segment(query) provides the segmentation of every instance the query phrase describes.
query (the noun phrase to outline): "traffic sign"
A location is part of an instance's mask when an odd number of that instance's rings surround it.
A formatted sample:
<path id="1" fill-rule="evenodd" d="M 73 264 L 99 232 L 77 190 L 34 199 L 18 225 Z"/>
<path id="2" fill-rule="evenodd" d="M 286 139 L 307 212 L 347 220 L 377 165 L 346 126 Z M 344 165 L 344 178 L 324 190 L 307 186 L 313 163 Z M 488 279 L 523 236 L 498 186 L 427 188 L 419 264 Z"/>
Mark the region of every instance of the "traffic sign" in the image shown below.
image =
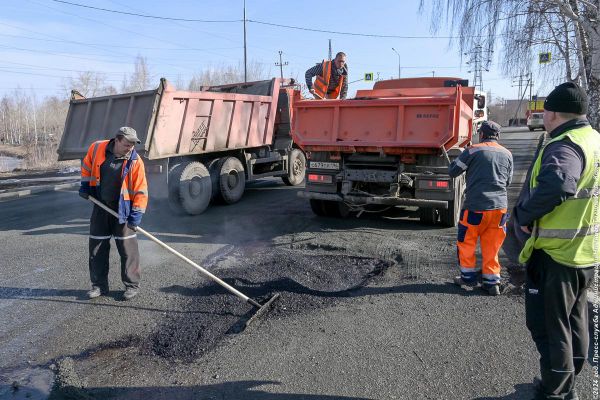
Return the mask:
<path id="1" fill-rule="evenodd" d="M 551 60 L 551 53 L 549 52 L 545 52 L 547 53 L 539 53 L 539 62 L 540 64 L 549 63 Z"/>
<path id="2" fill-rule="evenodd" d="M 371 71 L 370 73 L 365 73 L 364 76 L 364 80 L 367 81 L 373 81 L 374 77 L 374 75 Z"/>

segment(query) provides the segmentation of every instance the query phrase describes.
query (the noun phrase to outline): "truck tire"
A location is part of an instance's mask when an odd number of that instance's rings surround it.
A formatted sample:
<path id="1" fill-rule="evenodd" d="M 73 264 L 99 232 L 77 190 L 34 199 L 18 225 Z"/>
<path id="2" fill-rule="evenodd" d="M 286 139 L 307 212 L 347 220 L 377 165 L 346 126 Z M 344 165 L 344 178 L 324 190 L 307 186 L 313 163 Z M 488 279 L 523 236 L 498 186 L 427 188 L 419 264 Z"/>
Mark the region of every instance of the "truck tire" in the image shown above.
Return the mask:
<path id="1" fill-rule="evenodd" d="M 211 199 L 212 191 L 212 185 L 209 173 L 205 165 L 199 162 L 188 162 L 176 167 L 173 171 L 174 184 L 172 193 L 173 199 L 178 201 L 185 212 L 191 215 L 195 215 L 200 214 L 205 211 L 208 206 Z"/>
<path id="2" fill-rule="evenodd" d="M 448 203 L 448 209 L 440 209 L 440 222 L 444 225 L 448 227 L 456 227 L 460 219 L 460 213 L 462 205 L 462 197 L 463 179 L 455 179 L 455 187 L 454 200 Z"/>
<path id="3" fill-rule="evenodd" d="M 179 193 L 179 181 L 183 167 L 183 164 L 175 164 L 169 168 L 168 177 L 168 202 L 170 210 L 177 215 L 181 215 L 186 213 L 181 204 Z"/>
<path id="4" fill-rule="evenodd" d="M 314 199 L 310 199 L 310 206 L 314 214 L 318 216 L 325 216 L 325 211 L 324 207 L 323 200 Z"/>
<path id="5" fill-rule="evenodd" d="M 220 176 L 219 172 L 220 164 L 221 159 L 217 158 L 217 159 L 212 160 L 207 163 L 208 169 L 210 175 L 212 186 L 212 197 L 211 201 L 216 204 L 223 204 L 223 199 L 221 195 L 219 182 Z"/>
<path id="6" fill-rule="evenodd" d="M 419 219 L 421 223 L 429 225 L 435 225 L 437 222 L 439 218 L 439 213 L 438 209 L 429 207 L 420 207 L 419 210 Z"/>
<path id="7" fill-rule="evenodd" d="M 220 160 L 218 169 L 219 171 L 219 184 L 220 194 L 222 197 L 224 202 L 228 204 L 233 204 L 240 200 L 243 195 L 245 188 L 245 173 L 244 168 L 240 160 L 235 157 L 227 157 Z"/>
<path id="8" fill-rule="evenodd" d="M 284 183 L 289 186 L 295 186 L 300 184 L 304 181 L 305 177 L 306 169 L 306 158 L 304 154 L 301 150 L 297 149 L 293 149 L 289 154 L 289 166 L 288 175 L 281 177 Z"/>

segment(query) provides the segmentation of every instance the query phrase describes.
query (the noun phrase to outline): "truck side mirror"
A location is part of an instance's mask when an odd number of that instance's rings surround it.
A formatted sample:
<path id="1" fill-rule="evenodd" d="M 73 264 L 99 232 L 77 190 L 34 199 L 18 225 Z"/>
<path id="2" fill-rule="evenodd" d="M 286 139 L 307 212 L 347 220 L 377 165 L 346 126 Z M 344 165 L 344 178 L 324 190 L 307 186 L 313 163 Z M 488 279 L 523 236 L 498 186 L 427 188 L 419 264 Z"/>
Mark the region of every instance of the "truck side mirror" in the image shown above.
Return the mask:
<path id="1" fill-rule="evenodd" d="M 486 101 L 485 96 L 478 96 L 477 99 L 477 104 L 478 108 L 483 109 L 485 107 L 486 103 Z"/>

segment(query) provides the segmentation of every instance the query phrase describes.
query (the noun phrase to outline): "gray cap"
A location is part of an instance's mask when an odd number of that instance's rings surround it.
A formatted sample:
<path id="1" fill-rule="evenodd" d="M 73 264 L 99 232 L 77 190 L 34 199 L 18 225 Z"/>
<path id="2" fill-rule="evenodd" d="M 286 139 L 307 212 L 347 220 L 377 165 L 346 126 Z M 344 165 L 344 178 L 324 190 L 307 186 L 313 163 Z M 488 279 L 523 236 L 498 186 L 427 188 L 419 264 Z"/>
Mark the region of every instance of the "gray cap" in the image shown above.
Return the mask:
<path id="1" fill-rule="evenodd" d="M 117 136 L 121 136 L 125 138 L 127 140 L 138 144 L 141 143 L 137 135 L 136 130 L 130 127 L 120 127 L 116 135 Z"/>
<path id="2" fill-rule="evenodd" d="M 483 135 L 484 139 L 485 138 L 497 139 L 499 135 L 501 130 L 501 126 L 498 124 L 492 121 L 484 121 L 479 129 L 479 133 Z"/>

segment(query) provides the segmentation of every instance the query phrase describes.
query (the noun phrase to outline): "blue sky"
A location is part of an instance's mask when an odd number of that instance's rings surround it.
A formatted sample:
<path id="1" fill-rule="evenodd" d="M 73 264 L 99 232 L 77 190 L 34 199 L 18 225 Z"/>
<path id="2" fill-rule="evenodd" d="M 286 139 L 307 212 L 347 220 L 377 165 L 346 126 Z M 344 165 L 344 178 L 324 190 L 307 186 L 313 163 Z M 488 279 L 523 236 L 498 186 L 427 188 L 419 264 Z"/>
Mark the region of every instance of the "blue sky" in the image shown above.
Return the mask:
<path id="1" fill-rule="evenodd" d="M 0 96 L 19 87 L 34 91 L 38 97 L 65 93 L 62 89 L 66 79 L 80 71 L 92 70 L 106 74 L 109 83 L 119 88 L 124 75 L 132 73 L 135 57 L 141 55 L 147 59 L 153 79 L 158 83 L 161 75 L 174 82 L 178 77 L 186 81 L 197 71 L 222 65 L 238 65 L 243 62 L 243 30 L 241 22 L 206 23 L 159 20 L 105 12 L 78 7 L 49 0 L 2 0 L 2 12 L 0 16 Z M 284 67 L 284 75 L 303 79 L 304 71 L 327 56 L 328 39 L 332 39 L 333 51 L 347 52 L 351 81 L 362 79 L 365 72 L 372 72 L 382 78 L 396 77 L 398 73 L 398 57 L 392 46 L 401 54 L 402 77 L 429 76 L 456 76 L 472 80 L 473 76 L 456 46 L 451 47 L 445 38 L 410 39 L 365 37 L 305 31 L 247 23 L 248 60 L 263 64 L 272 76 L 279 76 L 279 67 L 275 66 L 281 50 L 288 65 Z M 418 0 L 385 0 L 333 2 L 306 0 L 300 2 L 268 0 L 247 0 L 247 19 L 326 30 L 386 35 L 431 36 L 429 13 L 418 13 Z M 72 2 L 101 8 L 166 17 L 217 20 L 242 20 L 243 0 L 72 0 Z M 511 79 L 502 77 L 497 68 L 498 60 L 494 58 L 489 72 L 483 73 L 484 89 L 495 97 L 516 98 L 517 88 L 511 86 Z M 358 81 L 350 85 L 350 96 L 357 90 L 373 87 L 371 82 Z M 449 36 L 449 32 L 441 31 L 438 36 Z M 318 13 L 324 6 L 327 14 Z"/>

